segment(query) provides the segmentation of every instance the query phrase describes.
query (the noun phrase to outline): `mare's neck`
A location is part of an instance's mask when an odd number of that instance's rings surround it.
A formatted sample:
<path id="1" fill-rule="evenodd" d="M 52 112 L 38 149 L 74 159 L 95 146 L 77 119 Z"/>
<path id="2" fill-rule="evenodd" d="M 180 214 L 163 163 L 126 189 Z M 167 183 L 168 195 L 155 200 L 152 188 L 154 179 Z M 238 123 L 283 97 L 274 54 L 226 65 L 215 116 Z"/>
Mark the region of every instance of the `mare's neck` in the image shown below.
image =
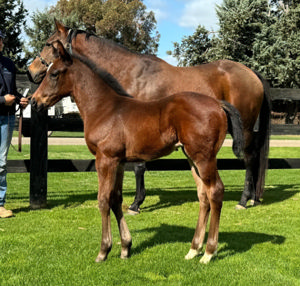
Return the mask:
<path id="1" fill-rule="evenodd" d="M 87 57 L 93 61 L 99 66 L 104 69 L 108 71 L 123 83 L 123 79 L 129 75 L 126 71 L 134 60 L 138 55 L 133 53 L 118 45 L 108 40 L 103 39 L 91 36 L 91 37 L 87 39 L 85 34 L 79 34 L 72 42 L 72 49 L 81 55 Z"/>

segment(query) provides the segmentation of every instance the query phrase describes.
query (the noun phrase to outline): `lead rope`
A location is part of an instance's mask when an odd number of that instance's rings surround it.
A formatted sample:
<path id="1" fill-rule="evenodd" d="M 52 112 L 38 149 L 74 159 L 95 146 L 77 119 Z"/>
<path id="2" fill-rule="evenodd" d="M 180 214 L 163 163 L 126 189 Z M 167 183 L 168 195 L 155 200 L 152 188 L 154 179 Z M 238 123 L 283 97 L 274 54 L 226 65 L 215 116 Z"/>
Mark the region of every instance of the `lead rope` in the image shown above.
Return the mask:
<path id="1" fill-rule="evenodd" d="M 18 127 L 18 150 L 13 146 L 12 141 L 10 144 L 13 149 L 18 152 L 22 152 L 22 129 L 23 113 L 23 109 L 20 104 L 18 108 L 16 111 L 20 110 L 19 122 Z M 23 97 L 27 97 L 28 91 L 29 93 L 29 88 L 26 88 L 23 94 Z M 9 124 L 9 119 L 8 122 L 8 132 L 10 131 Z M 8 115 L 9 117 L 9 114 Z"/>

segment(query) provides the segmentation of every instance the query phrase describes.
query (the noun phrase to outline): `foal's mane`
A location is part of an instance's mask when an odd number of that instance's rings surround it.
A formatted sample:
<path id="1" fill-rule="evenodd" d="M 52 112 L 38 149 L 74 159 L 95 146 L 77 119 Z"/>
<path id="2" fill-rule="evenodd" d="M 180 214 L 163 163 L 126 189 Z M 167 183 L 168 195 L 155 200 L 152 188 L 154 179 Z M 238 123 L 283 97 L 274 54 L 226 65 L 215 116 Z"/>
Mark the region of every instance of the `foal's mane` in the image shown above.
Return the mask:
<path id="1" fill-rule="evenodd" d="M 127 93 L 122 86 L 115 77 L 113 77 L 110 73 L 98 66 L 92 61 L 91 60 L 76 53 L 72 53 L 72 57 L 76 59 L 77 59 L 84 64 L 100 77 L 104 82 L 108 85 L 119 95 L 132 98 L 132 96 Z"/>

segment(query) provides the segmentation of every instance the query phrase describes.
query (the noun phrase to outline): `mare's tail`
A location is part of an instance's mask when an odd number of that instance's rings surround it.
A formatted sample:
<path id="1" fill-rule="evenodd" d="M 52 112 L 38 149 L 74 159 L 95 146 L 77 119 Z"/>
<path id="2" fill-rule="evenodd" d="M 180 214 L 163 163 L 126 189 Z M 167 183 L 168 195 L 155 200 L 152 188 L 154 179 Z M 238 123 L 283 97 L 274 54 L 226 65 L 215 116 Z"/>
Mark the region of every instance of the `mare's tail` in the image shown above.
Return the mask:
<path id="1" fill-rule="evenodd" d="M 244 145 L 243 126 L 240 114 L 238 110 L 233 106 L 229 103 L 225 101 L 222 101 L 222 107 L 225 112 L 227 116 L 228 124 L 228 131 L 231 135 L 233 139 L 233 142 L 232 149 L 235 155 L 239 158 L 243 156 Z"/>
<path id="2" fill-rule="evenodd" d="M 256 186 L 256 197 L 257 199 L 261 198 L 264 190 L 265 179 L 266 171 L 268 167 L 268 158 L 270 138 L 271 124 L 271 103 L 270 88 L 269 84 L 258 72 L 254 71 L 254 72 L 263 84 L 264 92 L 263 102 L 261 108 L 259 118 L 259 129 L 255 134 L 255 138 L 254 147 L 257 153 L 257 160 L 258 176 Z"/>

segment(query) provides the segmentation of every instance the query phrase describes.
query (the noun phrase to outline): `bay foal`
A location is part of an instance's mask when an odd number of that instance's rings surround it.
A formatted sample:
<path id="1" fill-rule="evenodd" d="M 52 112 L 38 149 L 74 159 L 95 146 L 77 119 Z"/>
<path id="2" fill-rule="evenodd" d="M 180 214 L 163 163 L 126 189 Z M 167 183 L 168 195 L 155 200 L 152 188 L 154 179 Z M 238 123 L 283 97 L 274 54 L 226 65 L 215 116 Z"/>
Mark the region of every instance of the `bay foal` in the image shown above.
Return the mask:
<path id="1" fill-rule="evenodd" d="M 102 237 L 101 248 L 96 260 L 97 262 L 105 260 L 112 247 L 110 212 L 111 208 L 117 220 L 121 238 L 121 258 L 129 258 L 132 241 L 131 236 L 122 212 L 122 185 L 125 162 L 147 161 L 155 159 L 170 153 L 178 147 L 182 147 L 191 165 L 192 172 L 196 183 L 200 205 L 199 217 L 191 247 L 185 259 L 190 259 L 199 254 L 202 247 L 209 213 L 211 213 L 211 218 L 206 250 L 201 262 L 208 263 L 216 252 L 218 243 L 219 223 L 223 199 L 224 187 L 218 173 L 216 156 L 223 143 L 227 130 L 229 121 L 234 135 L 235 153 L 239 155 L 243 148 L 242 124 L 239 117 L 239 113 L 228 103 L 222 103 L 210 97 L 190 92 L 183 92 L 155 101 L 145 103 L 131 98 L 111 75 L 88 60 L 74 55 L 71 57 L 64 48 L 61 42 L 57 41 L 51 45 L 55 58 L 44 79 L 32 97 L 33 106 L 40 108 L 47 108 L 53 105 L 65 96 L 73 96 L 77 104 L 84 123 L 85 140 L 89 149 L 96 157 L 96 166 L 99 182 L 98 198 L 99 206 L 102 217 Z"/>

